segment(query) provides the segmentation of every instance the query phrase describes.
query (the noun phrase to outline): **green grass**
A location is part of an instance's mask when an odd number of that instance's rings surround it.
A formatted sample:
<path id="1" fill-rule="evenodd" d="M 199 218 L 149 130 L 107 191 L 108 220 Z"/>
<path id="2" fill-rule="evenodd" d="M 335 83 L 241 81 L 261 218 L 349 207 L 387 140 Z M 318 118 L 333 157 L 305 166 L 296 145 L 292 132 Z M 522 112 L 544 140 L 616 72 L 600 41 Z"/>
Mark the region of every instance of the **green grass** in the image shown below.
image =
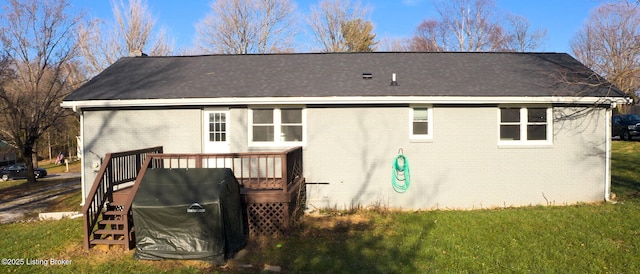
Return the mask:
<path id="1" fill-rule="evenodd" d="M 302 227 L 299 234 L 263 244 L 264 254 L 255 253 L 250 261 L 255 264 L 266 261 L 294 272 L 322 272 L 337 273 L 347 269 L 351 272 L 374 273 L 423 273 L 427 272 L 480 273 L 528 272 L 539 273 L 636 273 L 640 268 L 640 244 L 637 239 L 640 234 L 640 204 L 636 200 L 617 204 L 585 205 L 561 207 L 534 207 L 511 209 L 472 211 L 433 211 L 429 212 L 380 214 L 364 213 L 369 222 L 343 222 L 329 228 L 313 228 L 314 223 Z"/>
<path id="2" fill-rule="evenodd" d="M 48 173 L 62 173 L 67 172 L 66 169 L 66 165 L 57 165 L 54 163 L 48 163 L 48 161 L 43 161 L 39 166 L 39 167 L 47 169 Z M 81 172 L 81 162 L 79 161 L 74 161 L 69 163 L 69 172 Z"/>
<path id="3" fill-rule="evenodd" d="M 2 191 L 5 189 L 6 189 L 18 186 L 23 184 L 26 183 L 26 180 L 22 179 L 18 180 L 16 180 L 0 181 L 0 191 Z"/>
<path id="4" fill-rule="evenodd" d="M 419 273 L 440 271 L 459 273 L 516 272 L 597 273 L 601 272 L 630 273 L 640 269 L 640 248 L 637 238 L 640 234 L 640 203 L 628 202 L 624 204 L 588 205 L 561 207 L 537 207 L 513 209 L 473 211 L 438 211 L 411 213 L 367 214 L 371 221 L 364 223 L 347 223 L 326 229 L 302 228 L 305 233 L 279 240 L 283 248 L 273 248 L 277 241 L 267 245 L 271 253 L 258 255 L 253 264 L 268 260 L 293 272 L 306 272 L 311 271 L 336 273 L 345 270 L 367 273 Z"/>
<path id="5" fill-rule="evenodd" d="M 612 192 L 622 199 L 631 197 L 640 198 L 640 142 L 632 142 L 614 141 L 612 145 L 612 167 L 611 171 L 612 175 Z"/>
<path id="6" fill-rule="evenodd" d="M 231 261 L 232 269 L 212 267 L 200 262 L 180 261 L 138 261 L 133 258 L 133 251 L 109 250 L 94 247 L 89 253 L 82 249 L 81 219 L 51 222 L 19 223 L 0 226 L 0 258 L 43 258 L 72 259 L 70 266 L 0 266 L 0 272 L 78 272 L 155 273 L 168 271 L 186 273 L 226 271 L 259 273 L 265 264 L 281 266 L 284 272 L 345 273 L 527 273 L 636 273 L 640 270 L 640 216 L 640 142 L 613 142 L 612 189 L 618 196 L 618 203 L 586 204 L 567 206 L 543 206 L 473 211 L 382 212 L 365 211 L 327 216 L 306 216 L 287 237 L 253 239 L 248 246 L 249 254 L 238 261 Z M 76 193 L 60 199 L 70 206 L 80 200 Z M 252 265 L 244 269 L 238 265 Z"/>
<path id="7" fill-rule="evenodd" d="M 52 258 L 58 260 L 72 260 L 70 265 L 47 266 L 39 265 L 26 265 L 14 266 L 0 265 L 0 272 L 5 273 L 9 272 L 26 273 L 128 273 L 159 272 L 161 267 L 166 270 L 174 270 L 184 273 L 195 273 L 200 271 L 196 268 L 180 265 L 169 266 L 152 262 L 144 262 L 136 261 L 133 257 L 133 251 L 112 250 L 108 251 L 95 248 L 89 252 L 85 252 L 82 247 L 82 219 L 64 219 L 59 221 L 44 221 L 33 223 L 17 223 L 0 226 L 0 233 L 5 236 L 0 238 L 0 257 L 30 260 L 38 259 L 43 260 L 48 260 Z"/>

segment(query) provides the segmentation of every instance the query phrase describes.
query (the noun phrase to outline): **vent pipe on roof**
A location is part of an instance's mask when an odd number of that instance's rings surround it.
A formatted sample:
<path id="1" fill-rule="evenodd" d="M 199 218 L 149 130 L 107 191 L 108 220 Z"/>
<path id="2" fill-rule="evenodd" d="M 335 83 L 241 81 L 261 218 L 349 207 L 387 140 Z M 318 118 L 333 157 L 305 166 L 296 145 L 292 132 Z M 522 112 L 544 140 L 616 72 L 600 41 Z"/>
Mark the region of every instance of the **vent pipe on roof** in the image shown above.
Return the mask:
<path id="1" fill-rule="evenodd" d="M 393 86 L 398 86 L 398 84 L 396 78 L 396 73 L 393 73 L 392 76 L 392 80 L 390 85 Z"/>

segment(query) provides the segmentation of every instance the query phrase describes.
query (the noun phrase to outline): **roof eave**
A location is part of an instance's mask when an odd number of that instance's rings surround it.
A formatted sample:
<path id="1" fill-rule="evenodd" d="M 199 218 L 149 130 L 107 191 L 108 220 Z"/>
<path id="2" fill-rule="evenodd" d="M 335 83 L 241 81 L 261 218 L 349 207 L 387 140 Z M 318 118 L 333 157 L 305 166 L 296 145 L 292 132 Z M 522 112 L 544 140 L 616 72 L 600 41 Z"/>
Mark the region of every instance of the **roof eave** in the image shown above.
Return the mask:
<path id="1" fill-rule="evenodd" d="M 96 100 L 62 101 L 61 106 L 65 108 L 70 108 L 76 111 L 83 108 L 115 108 L 138 107 L 169 107 L 214 105 L 219 106 L 246 105 L 275 105 L 279 104 L 290 105 L 306 105 L 310 104 L 329 105 L 342 105 L 346 104 L 359 105 L 386 104 L 468 104 L 472 105 L 489 104 L 545 104 L 562 103 L 583 105 L 600 104 L 631 104 L 631 99 L 627 97 L 581 97 L 559 96 L 526 97 L 504 96 L 440 96 L 434 97 L 428 96 L 341 96 L 339 97 L 245 97 L 223 98 L 190 98 L 168 99 L 137 99 L 115 100 Z"/>

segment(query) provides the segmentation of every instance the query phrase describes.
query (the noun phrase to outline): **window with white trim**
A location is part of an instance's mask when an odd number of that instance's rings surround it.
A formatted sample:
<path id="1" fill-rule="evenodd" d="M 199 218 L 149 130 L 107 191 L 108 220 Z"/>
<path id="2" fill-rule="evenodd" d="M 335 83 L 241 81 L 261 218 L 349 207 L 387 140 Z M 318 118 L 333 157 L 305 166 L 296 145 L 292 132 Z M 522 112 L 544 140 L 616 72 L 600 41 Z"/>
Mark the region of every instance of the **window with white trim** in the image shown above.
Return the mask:
<path id="1" fill-rule="evenodd" d="M 415 107 L 410 109 L 410 139 L 432 139 L 432 130 L 433 126 L 432 119 L 432 109 L 428 107 Z"/>
<path id="2" fill-rule="evenodd" d="M 274 142 L 274 133 L 275 129 L 274 118 L 274 109 L 253 109 L 251 117 L 252 117 L 252 131 L 251 140 L 255 142 Z"/>
<path id="3" fill-rule="evenodd" d="M 304 125 L 306 111 L 302 108 L 251 108 L 249 111 L 249 139 L 250 145 L 278 146 L 281 145 L 302 145 L 305 139 Z"/>
<path id="4" fill-rule="evenodd" d="M 499 107 L 499 140 L 501 144 L 550 144 L 552 140 L 552 109 L 549 107 Z"/>
<path id="5" fill-rule="evenodd" d="M 226 142 L 227 140 L 226 131 L 227 133 L 227 120 L 226 122 L 227 113 L 222 111 L 218 112 L 213 112 L 209 113 L 209 122 L 208 120 L 209 128 L 209 142 Z"/>

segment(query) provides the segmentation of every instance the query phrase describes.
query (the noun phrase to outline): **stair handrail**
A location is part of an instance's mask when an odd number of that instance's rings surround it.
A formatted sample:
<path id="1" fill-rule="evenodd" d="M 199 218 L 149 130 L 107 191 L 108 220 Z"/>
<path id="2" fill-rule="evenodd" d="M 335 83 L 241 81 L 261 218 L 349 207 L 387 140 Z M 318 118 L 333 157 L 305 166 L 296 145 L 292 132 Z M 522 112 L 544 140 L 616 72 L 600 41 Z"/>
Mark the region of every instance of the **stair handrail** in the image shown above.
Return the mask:
<path id="1" fill-rule="evenodd" d="M 86 200 L 82 210 L 84 218 L 84 246 L 87 251 L 90 247 L 90 237 L 93 230 L 98 221 L 101 212 L 108 198 L 111 187 L 108 178 L 105 182 L 105 177 L 110 177 L 111 172 L 111 153 L 107 153 L 103 161 Z"/>
<path id="2" fill-rule="evenodd" d="M 126 157 L 136 155 L 135 168 L 135 174 L 131 175 L 133 180 L 136 180 L 138 174 L 147 155 L 153 153 L 163 153 L 163 146 L 158 146 L 149 148 L 115 153 L 107 153 L 101 165 L 84 205 L 82 210 L 84 218 L 84 246 L 87 251 L 90 247 L 90 238 L 97 223 L 103 208 L 108 200 L 112 199 L 114 185 L 123 183 L 121 176 L 114 174 L 113 166 L 114 160 L 122 157 Z M 114 181 L 114 176 L 119 178 Z"/>

